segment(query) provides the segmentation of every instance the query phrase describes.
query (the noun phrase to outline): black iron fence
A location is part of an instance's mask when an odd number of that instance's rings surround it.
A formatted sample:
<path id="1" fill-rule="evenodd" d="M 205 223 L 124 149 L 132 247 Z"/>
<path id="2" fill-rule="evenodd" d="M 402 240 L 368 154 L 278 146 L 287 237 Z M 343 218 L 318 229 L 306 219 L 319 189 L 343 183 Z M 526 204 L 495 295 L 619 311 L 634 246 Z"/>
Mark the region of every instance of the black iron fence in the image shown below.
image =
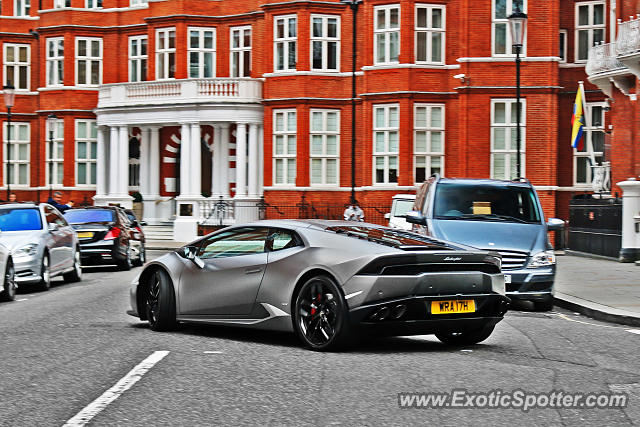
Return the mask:
<path id="1" fill-rule="evenodd" d="M 262 201 L 259 205 L 260 215 L 261 219 L 320 219 L 339 220 L 344 219 L 344 213 L 349 204 L 334 204 L 307 202 L 303 196 L 301 200 L 298 204 L 283 205 L 268 203 Z M 381 206 L 365 205 L 359 205 L 364 213 L 364 221 L 367 222 L 382 225 L 388 225 L 388 220 L 384 215 L 390 212 L 390 205 Z"/>
<path id="2" fill-rule="evenodd" d="M 570 211 L 568 248 L 572 250 L 611 257 L 618 258 L 621 247 L 622 233 L 622 202 L 617 199 L 603 199 L 587 198 L 585 199 L 573 199 L 570 203 Z"/>

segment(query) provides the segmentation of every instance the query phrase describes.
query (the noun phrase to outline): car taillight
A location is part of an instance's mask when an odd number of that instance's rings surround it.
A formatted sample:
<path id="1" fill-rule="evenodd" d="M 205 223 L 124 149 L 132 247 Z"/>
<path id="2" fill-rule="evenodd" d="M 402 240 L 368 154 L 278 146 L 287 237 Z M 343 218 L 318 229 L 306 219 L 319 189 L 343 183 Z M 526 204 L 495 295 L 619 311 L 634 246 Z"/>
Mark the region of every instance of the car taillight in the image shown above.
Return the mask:
<path id="1" fill-rule="evenodd" d="M 111 240 L 115 239 L 120 235 L 121 231 L 121 229 L 116 227 L 114 227 L 110 229 L 106 235 L 105 234 L 104 240 Z"/>
<path id="2" fill-rule="evenodd" d="M 138 232 L 141 233 L 142 233 L 142 231 L 141 227 L 137 226 L 135 227 Z"/>

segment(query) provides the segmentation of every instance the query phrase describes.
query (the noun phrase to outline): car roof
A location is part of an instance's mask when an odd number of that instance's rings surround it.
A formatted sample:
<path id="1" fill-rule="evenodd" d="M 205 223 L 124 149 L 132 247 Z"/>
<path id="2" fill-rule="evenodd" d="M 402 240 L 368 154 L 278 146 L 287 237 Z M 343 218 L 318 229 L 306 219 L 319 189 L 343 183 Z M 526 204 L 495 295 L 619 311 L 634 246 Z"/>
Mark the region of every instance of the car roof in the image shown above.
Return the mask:
<path id="1" fill-rule="evenodd" d="M 265 220 L 257 221 L 245 224 L 240 224 L 233 227 L 252 226 L 294 228 L 310 228 L 312 227 L 325 230 L 326 228 L 344 225 L 357 225 L 365 227 L 378 228 L 384 227 L 379 225 L 361 222 L 338 220 L 314 219 L 283 219 L 281 220 Z"/>
<path id="2" fill-rule="evenodd" d="M 415 194 L 397 194 L 393 196 L 393 199 L 406 199 L 415 200 L 416 196 Z"/>
<path id="3" fill-rule="evenodd" d="M 507 180 L 487 179 L 465 178 L 442 178 L 436 183 L 451 183 L 472 184 L 476 184 L 496 186 L 498 187 L 507 185 L 512 186 L 520 186 L 524 188 L 532 188 L 531 182 L 526 181 L 517 181 Z"/>
<path id="4" fill-rule="evenodd" d="M 116 206 L 80 206 L 78 207 L 74 207 L 70 209 L 69 209 L 65 211 L 74 210 L 88 210 L 101 209 L 116 210 L 120 208 Z"/>
<path id="5" fill-rule="evenodd" d="M 8 203 L 4 203 L 0 204 L 0 208 L 9 208 L 13 209 L 20 208 L 38 208 L 38 205 L 32 202 L 18 202 L 14 203 L 6 202 Z"/>

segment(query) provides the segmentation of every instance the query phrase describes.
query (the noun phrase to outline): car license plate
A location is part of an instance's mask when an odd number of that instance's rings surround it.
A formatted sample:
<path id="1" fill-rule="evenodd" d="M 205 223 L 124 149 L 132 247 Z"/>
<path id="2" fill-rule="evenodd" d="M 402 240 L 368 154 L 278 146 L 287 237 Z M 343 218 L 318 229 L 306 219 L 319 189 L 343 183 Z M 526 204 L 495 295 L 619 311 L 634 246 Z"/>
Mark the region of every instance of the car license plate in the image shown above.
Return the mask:
<path id="1" fill-rule="evenodd" d="M 78 238 L 89 238 L 93 237 L 94 232 L 81 232 L 77 233 Z"/>
<path id="2" fill-rule="evenodd" d="M 508 284 L 512 283 L 512 279 L 511 275 L 505 274 L 504 277 L 505 284 Z"/>
<path id="3" fill-rule="evenodd" d="M 435 314 L 466 313 L 475 312 L 475 300 L 448 300 L 446 301 L 431 301 L 431 313 Z"/>

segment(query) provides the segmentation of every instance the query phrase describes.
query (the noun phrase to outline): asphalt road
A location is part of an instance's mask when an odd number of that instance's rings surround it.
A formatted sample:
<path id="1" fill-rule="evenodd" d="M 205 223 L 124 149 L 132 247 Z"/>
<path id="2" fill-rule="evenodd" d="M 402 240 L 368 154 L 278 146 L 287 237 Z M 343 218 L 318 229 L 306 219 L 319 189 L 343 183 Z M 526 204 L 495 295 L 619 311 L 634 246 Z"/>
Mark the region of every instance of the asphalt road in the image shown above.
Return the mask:
<path id="1" fill-rule="evenodd" d="M 640 422 L 640 335 L 622 326 L 602 323 L 564 311 L 545 313 L 511 311 L 486 343 L 466 348 L 449 348 L 430 337 L 373 339 L 346 353 L 317 353 L 302 349 L 293 335 L 219 327 L 185 326 L 172 333 L 152 333 L 145 324 L 125 314 L 128 304 L 128 285 L 141 268 L 121 273 L 111 268 L 87 268 L 82 283 L 66 285 L 60 281 L 47 293 L 19 293 L 17 302 L 0 304 L 0 424 L 15 426 L 61 426 L 124 377 L 129 371 L 156 351 L 170 352 L 91 421 L 92 426 L 214 425 L 506 425 L 629 425 Z M 631 396 L 626 409 L 488 409 L 452 408 L 430 409 L 398 408 L 399 392 L 447 392 L 464 388 L 474 392 L 504 391 L 547 392 L 553 390 L 581 393 L 623 391 Z"/>

